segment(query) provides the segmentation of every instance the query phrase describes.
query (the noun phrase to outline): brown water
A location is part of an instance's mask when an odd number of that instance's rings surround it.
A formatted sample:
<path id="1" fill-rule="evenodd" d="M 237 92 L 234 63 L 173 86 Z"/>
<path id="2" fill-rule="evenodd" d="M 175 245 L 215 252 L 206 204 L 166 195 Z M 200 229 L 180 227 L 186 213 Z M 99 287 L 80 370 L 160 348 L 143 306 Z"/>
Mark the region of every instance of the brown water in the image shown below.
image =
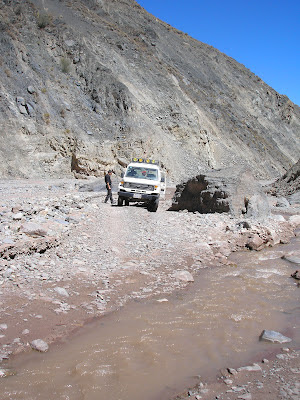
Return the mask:
<path id="1" fill-rule="evenodd" d="M 168 296 L 165 302 L 160 298 L 145 302 L 134 302 L 86 327 L 63 344 L 53 345 L 47 354 L 33 352 L 16 358 L 11 365 L 17 371 L 17 375 L 0 380 L 1 400 L 13 399 L 32 400 L 56 400 L 60 399 L 81 400 L 155 400 L 170 399 L 179 391 L 199 381 L 196 375 L 200 375 L 204 378 L 215 374 L 219 368 L 248 365 L 249 361 L 283 346 L 259 341 L 259 336 L 263 329 L 275 330 L 294 338 L 289 347 L 299 348 L 300 342 L 299 321 L 299 289 L 290 275 L 298 266 L 281 259 L 282 255 L 299 248 L 300 237 L 293 239 L 291 244 L 278 246 L 258 253 L 250 252 L 234 254 L 231 259 L 237 265 L 201 270 L 194 283 L 185 289 Z"/>

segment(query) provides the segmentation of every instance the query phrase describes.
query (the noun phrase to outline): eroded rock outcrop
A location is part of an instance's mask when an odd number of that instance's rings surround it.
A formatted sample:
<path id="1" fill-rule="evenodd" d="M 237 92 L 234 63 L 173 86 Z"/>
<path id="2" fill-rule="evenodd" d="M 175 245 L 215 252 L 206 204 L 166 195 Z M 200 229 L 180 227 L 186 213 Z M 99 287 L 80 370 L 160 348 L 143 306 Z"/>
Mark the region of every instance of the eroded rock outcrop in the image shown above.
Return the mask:
<path id="1" fill-rule="evenodd" d="M 270 194 L 276 196 L 286 196 L 291 204 L 300 203 L 300 158 L 297 163 L 296 163 L 280 178 L 270 186 L 269 191 Z M 282 200 L 285 201 L 287 200 Z"/>
<path id="2" fill-rule="evenodd" d="M 228 168 L 220 170 L 212 170 L 188 180 L 188 181 L 177 185 L 170 210 L 174 211 L 185 210 L 203 213 L 230 213 L 235 216 L 245 215 L 245 217 L 262 218 L 267 217 L 270 212 L 267 197 L 261 186 L 255 179 L 250 170 L 245 168 Z"/>

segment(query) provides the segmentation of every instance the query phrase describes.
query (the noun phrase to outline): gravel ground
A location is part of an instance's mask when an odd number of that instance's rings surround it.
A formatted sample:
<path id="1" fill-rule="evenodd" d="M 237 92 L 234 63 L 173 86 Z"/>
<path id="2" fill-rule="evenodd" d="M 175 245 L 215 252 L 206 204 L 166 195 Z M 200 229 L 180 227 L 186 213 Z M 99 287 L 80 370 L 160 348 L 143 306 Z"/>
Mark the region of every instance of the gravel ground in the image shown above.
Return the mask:
<path id="1" fill-rule="evenodd" d="M 273 400 L 277 399 L 298 400 L 300 396 L 300 351 L 291 350 L 287 347 L 283 347 L 281 352 L 275 355 L 271 355 L 268 359 L 265 358 L 247 366 L 242 366 L 242 370 L 229 368 L 224 368 L 216 379 L 204 383 L 200 381 L 197 386 L 176 397 L 177 400 L 198 399 L 204 399 L 235 400 L 239 399 L 246 400 L 263 400 L 268 399 Z M 256 367 L 251 371 L 253 366 Z"/>
<path id="2" fill-rule="evenodd" d="M 65 181 L 0 181 L 1 200 L 0 205 L 0 360 L 6 360 L 13 354 L 29 350 L 32 340 L 41 339 L 49 344 L 67 335 L 88 321 L 123 305 L 130 299 L 147 297 L 170 292 L 186 285 L 188 280 L 202 268 L 212 265 L 228 264 L 227 258 L 232 251 L 236 251 L 258 238 L 266 246 L 288 241 L 294 234 L 295 227 L 300 224 L 299 208 L 278 211 L 286 217 L 276 215 L 264 221 L 246 221 L 223 214 L 206 214 L 167 211 L 171 203 L 172 187 L 156 213 L 150 213 L 142 206 L 119 207 L 104 203 L 105 192 L 78 192 L 80 181 Z M 271 357 L 269 363 L 264 363 L 260 372 L 240 372 L 236 375 L 224 373 L 217 381 L 201 384 L 197 392 L 190 392 L 188 398 L 252 399 L 299 399 L 299 353 L 285 349 L 282 358 Z M 223 383 L 225 378 L 232 382 Z"/>

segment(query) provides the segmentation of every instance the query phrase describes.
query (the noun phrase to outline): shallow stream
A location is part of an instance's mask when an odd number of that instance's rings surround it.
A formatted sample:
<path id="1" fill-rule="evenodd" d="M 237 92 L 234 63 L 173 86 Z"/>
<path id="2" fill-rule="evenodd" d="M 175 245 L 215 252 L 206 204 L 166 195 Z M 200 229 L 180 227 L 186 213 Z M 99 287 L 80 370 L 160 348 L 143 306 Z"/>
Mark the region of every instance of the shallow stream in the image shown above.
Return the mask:
<path id="1" fill-rule="evenodd" d="M 300 289 L 290 276 L 298 266 L 280 257 L 300 248 L 300 237 L 295 237 L 290 244 L 281 245 L 258 252 L 235 253 L 231 257 L 232 265 L 201 270 L 193 283 L 189 284 L 188 288 L 164 297 L 133 302 L 87 326 L 65 342 L 51 346 L 49 352 L 44 354 L 33 352 L 19 356 L 8 363 L 17 371 L 17 375 L 2 379 L 0 383 L 1 399 L 44 400 L 68 399 L 73 400 L 158 400 L 169 399 L 185 388 L 216 374 L 219 368 L 247 365 L 252 361 L 258 360 L 283 346 L 259 341 L 259 337 L 263 329 L 276 330 L 292 338 L 291 348 L 299 348 L 300 342 L 299 321 L 299 299 Z"/>

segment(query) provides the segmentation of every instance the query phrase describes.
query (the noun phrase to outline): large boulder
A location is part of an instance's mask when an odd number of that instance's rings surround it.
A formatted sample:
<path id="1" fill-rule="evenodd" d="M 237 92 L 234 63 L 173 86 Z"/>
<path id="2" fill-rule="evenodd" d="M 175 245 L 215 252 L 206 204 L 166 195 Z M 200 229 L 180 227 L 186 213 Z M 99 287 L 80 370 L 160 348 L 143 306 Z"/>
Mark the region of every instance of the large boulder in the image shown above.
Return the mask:
<path id="1" fill-rule="evenodd" d="M 242 214 L 246 217 L 261 218 L 267 217 L 270 213 L 270 210 L 267 197 L 263 190 L 261 185 L 257 182 L 249 169 L 240 167 L 241 168 L 229 168 L 217 170 L 212 170 L 188 180 L 188 181 L 177 185 L 170 210 L 174 211 L 185 210 L 203 213 L 221 213 L 225 212 L 237 217 Z"/>

